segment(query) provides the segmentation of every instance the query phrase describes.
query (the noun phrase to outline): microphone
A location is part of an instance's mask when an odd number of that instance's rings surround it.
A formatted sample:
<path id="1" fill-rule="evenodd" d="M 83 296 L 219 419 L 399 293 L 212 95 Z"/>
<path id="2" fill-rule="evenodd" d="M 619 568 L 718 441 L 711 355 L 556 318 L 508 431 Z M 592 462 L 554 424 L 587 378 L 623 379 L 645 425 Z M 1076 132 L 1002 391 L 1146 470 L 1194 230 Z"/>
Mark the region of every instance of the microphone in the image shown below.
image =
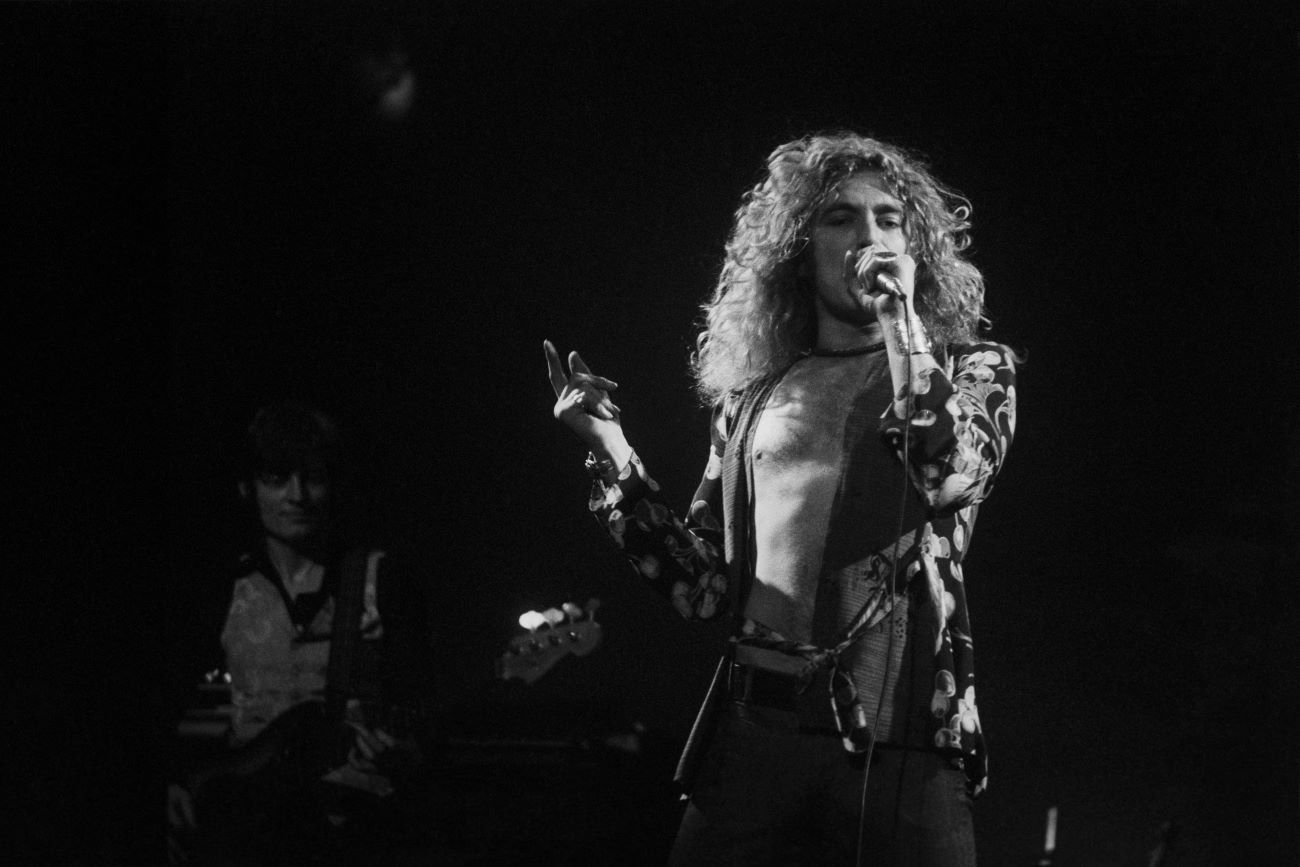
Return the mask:
<path id="1" fill-rule="evenodd" d="M 871 286 L 867 283 L 868 269 L 873 262 L 888 262 L 897 258 L 896 254 L 888 251 L 878 252 L 869 247 L 860 253 L 855 269 L 860 288 L 856 295 L 858 301 L 864 307 L 871 307 Z M 876 290 L 902 300 L 904 295 L 901 283 L 894 274 L 878 270 L 870 279 Z"/>
<path id="2" fill-rule="evenodd" d="M 878 272 L 875 278 L 877 286 L 886 293 L 897 298 L 903 299 L 904 295 L 901 282 L 895 275 L 884 272 Z"/>

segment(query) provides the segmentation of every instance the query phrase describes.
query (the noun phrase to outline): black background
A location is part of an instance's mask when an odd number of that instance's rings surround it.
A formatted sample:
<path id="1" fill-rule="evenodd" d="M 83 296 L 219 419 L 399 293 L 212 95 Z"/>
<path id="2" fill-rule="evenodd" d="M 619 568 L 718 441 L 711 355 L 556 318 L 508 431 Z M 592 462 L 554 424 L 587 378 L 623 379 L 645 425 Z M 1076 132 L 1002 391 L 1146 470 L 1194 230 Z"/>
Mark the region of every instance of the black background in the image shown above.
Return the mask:
<path id="1" fill-rule="evenodd" d="M 159 855 L 162 755 L 178 688 L 202 663 L 201 625 L 225 592 L 214 568 L 240 531 L 228 460 L 240 426 L 265 399 L 296 393 L 322 404 L 348 423 L 361 481 L 351 514 L 357 530 L 426 564 L 441 636 L 459 655 L 444 666 L 461 687 L 500 650 L 523 609 L 600 597 L 604 647 L 486 708 L 465 697 L 465 733 L 585 738 L 643 725 L 667 755 L 684 735 L 711 669 L 718 632 L 687 625 L 637 583 L 585 513 L 581 449 L 552 419 L 540 343 L 546 336 L 620 381 L 628 434 L 660 482 L 684 499 L 703 465 L 706 416 L 690 393 L 686 365 L 698 306 L 714 281 L 732 210 L 774 145 L 811 130 L 848 127 L 915 148 L 974 203 L 975 261 L 986 274 L 994 337 L 1023 349 L 1018 439 L 981 524 L 968 571 L 982 677 L 980 708 L 993 753 L 992 789 L 976 808 L 982 863 L 1031 864 L 1049 805 L 1060 807 L 1058 865 L 1137 865 L 1166 820 L 1182 827 L 1170 864 L 1295 863 L 1296 621 L 1297 31 L 1294 19 L 1224 4 L 961 5 L 790 3 L 627 6 L 570 2 L 405 4 L 344 8 L 280 4 L 15 4 L 0 12 L 8 94 L 9 282 L 15 479 L 14 590 L 13 757 L 25 812 L 16 850 L 43 862 L 142 863 Z M 350 60 L 392 44 L 403 48 L 419 85 L 412 112 L 398 123 L 375 116 Z M 557 834 L 595 833 L 596 795 L 556 810 Z M 649 786 L 636 810 L 671 814 L 671 791 Z"/>

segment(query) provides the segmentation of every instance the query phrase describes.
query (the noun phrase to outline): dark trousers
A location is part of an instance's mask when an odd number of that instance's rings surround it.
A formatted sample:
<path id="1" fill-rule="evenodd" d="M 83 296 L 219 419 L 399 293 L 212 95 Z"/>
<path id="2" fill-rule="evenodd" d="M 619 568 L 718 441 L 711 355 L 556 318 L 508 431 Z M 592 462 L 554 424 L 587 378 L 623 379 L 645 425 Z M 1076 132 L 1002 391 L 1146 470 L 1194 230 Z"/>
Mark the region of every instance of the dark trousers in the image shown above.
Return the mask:
<path id="1" fill-rule="evenodd" d="M 861 865 L 865 867 L 972 867 L 976 864 L 971 804 L 963 772 L 938 754 L 876 747 L 868 768 L 864 756 L 847 753 L 835 732 L 801 730 L 796 713 L 729 700 L 722 712 L 682 821 L 670 861 L 672 867 L 703 865 Z M 862 840 L 860 859 L 857 846 L 861 822 Z"/>

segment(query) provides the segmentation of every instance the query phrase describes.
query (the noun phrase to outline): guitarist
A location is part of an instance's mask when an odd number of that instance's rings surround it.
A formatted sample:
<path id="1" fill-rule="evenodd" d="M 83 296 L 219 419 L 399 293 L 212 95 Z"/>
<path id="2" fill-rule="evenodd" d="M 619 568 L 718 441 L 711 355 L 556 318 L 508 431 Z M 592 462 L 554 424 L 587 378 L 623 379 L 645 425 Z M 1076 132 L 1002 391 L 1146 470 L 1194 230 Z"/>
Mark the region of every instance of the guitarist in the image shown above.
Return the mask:
<path id="1" fill-rule="evenodd" d="M 418 709 L 427 700 L 429 683 L 423 606 L 382 551 L 341 548 L 332 533 L 343 446 L 336 423 L 319 410 L 298 402 L 280 402 L 259 410 L 249 428 L 238 492 L 256 516 L 260 539 L 241 560 L 220 638 L 230 690 L 224 745 L 215 760 L 183 769 L 168 790 L 169 855 L 173 862 L 240 865 L 292 863 L 384 863 L 401 834 L 396 825 L 395 794 L 417 781 L 427 750 L 427 731 L 414 720 L 376 716 L 376 708 Z"/>

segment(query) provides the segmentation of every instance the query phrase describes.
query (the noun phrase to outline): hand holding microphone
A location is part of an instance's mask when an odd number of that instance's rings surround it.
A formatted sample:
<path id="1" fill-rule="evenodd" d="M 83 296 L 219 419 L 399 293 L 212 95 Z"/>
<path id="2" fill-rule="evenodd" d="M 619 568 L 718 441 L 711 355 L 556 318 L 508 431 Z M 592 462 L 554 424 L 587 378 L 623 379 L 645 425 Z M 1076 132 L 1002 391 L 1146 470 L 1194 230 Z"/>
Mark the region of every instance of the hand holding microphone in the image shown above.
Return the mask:
<path id="1" fill-rule="evenodd" d="M 895 275 L 885 272 L 878 272 L 875 277 L 875 283 L 882 291 L 891 296 L 900 299 L 905 299 L 905 295 L 901 283 Z"/>
<path id="2" fill-rule="evenodd" d="M 912 307 L 912 301 L 916 264 L 911 256 L 869 246 L 859 251 L 852 263 L 854 277 L 851 292 L 862 307 L 873 312 L 884 330 L 887 342 L 891 343 L 899 353 L 908 356 L 932 351 L 923 324 Z M 851 260 L 855 254 L 849 253 L 845 260 Z"/>
<path id="3" fill-rule="evenodd" d="M 905 263 L 910 264 L 911 259 L 886 250 L 877 250 L 873 245 L 860 250 L 852 267 L 857 283 L 853 295 L 865 309 L 875 309 L 875 299 L 881 294 L 906 302 L 908 298 L 902 279 L 896 271 L 901 271 Z"/>

